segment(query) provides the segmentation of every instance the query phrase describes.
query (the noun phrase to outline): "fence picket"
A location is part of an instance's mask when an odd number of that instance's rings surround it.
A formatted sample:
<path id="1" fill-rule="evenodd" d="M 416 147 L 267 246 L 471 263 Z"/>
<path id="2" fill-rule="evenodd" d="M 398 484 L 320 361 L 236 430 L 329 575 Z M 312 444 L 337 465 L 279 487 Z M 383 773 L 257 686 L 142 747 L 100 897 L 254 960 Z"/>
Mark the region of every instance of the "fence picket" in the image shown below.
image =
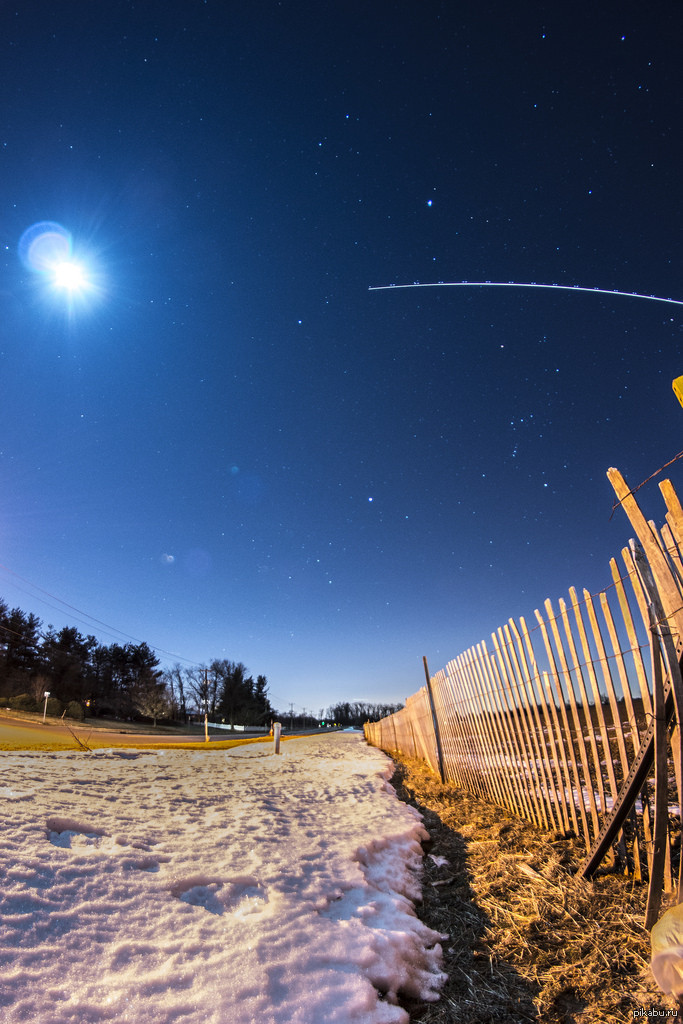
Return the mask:
<path id="1" fill-rule="evenodd" d="M 593 768 L 600 801 L 600 810 L 603 816 L 606 812 L 606 797 L 600 756 L 597 745 L 596 731 L 593 727 L 591 705 L 584 678 L 584 669 L 588 675 L 592 690 L 596 713 L 602 709 L 596 678 L 592 669 L 591 654 L 588 644 L 584 625 L 578 605 L 578 598 L 574 588 L 570 588 L 569 593 L 584 657 L 584 665 L 580 661 L 569 618 L 566 603 L 561 599 L 559 603 L 567 644 L 580 694 L 593 762 Z M 587 758 L 584 754 L 585 760 L 587 782 L 591 777 Z M 614 780 L 614 789 L 611 796 L 616 796 L 616 780 Z M 603 742 L 607 739 L 603 727 Z M 591 786 L 594 794 L 594 787 L 591 782 Z M 600 724 L 604 725 L 604 719 Z"/>
<path id="2" fill-rule="evenodd" d="M 646 556 L 657 584 L 657 589 L 666 617 L 678 636 L 683 635 L 683 607 L 681 603 L 681 592 L 668 560 L 664 554 L 662 542 L 652 524 L 647 522 L 640 509 L 633 494 L 617 469 L 608 469 L 608 477 L 634 529 Z"/>
<path id="3" fill-rule="evenodd" d="M 534 764 L 539 781 L 541 796 L 541 805 L 546 823 L 546 828 L 559 829 L 559 819 L 555 817 L 551 794 L 552 790 L 546 770 L 547 758 L 542 726 L 538 709 L 537 699 L 518 628 L 511 618 L 505 629 L 506 636 L 514 638 L 514 645 L 510 641 L 510 654 L 513 667 L 518 678 L 518 687 L 529 721 L 535 759 Z M 527 685 L 532 693 L 529 697 Z"/>
<path id="4" fill-rule="evenodd" d="M 584 589 L 584 600 L 597 649 L 599 664 L 610 709 L 621 769 L 621 782 L 628 773 L 629 759 L 623 727 L 623 721 L 619 709 L 619 703 L 601 627 L 598 620 L 597 613 L 592 597 L 588 591 Z M 624 708 L 631 718 L 632 702 L 627 702 L 626 694 L 630 695 L 628 680 L 618 644 L 614 651 L 615 659 L 624 696 Z M 606 595 L 602 592 L 599 597 L 604 618 L 611 638 L 610 627 L 614 631 L 614 625 Z M 613 639 L 616 640 L 616 632 Z"/>
<path id="5" fill-rule="evenodd" d="M 462 725 L 463 713 L 457 694 L 453 694 L 454 699 L 446 714 L 446 724 L 450 742 L 448 748 L 448 755 L 446 763 L 448 775 L 462 787 L 481 795 L 477 780 L 469 764 Z"/>
<path id="6" fill-rule="evenodd" d="M 542 817 L 537 794 L 537 785 L 531 765 L 530 742 L 527 724 L 519 712 L 513 689 L 513 676 L 507 653 L 504 635 L 501 628 L 499 634 L 493 633 L 492 638 L 496 651 L 499 676 L 515 726 L 515 732 L 520 742 L 520 764 L 522 777 L 529 800 L 533 823 L 540 828 Z"/>
<path id="7" fill-rule="evenodd" d="M 511 803 L 506 804 L 511 809 L 520 817 L 525 817 L 523 793 L 520 788 L 517 773 L 511 770 L 514 761 L 512 745 L 508 728 L 506 718 L 500 715 L 496 707 L 491 678 L 488 674 L 485 659 L 486 648 L 484 644 L 478 644 L 477 649 L 477 657 L 473 657 L 469 665 L 475 677 L 479 682 L 484 704 L 488 714 L 492 731 L 495 736 L 501 762 L 501 771 L 508 790 Z"/>
<path id="8" fill-rule="evenodd" d="M 572 732 L 567 713 L 566 703 L 562 689 L 556 661 L 546 623 L 538 609 L 535 614 L 540 627 L 551 671 L 545 675 L 554 692 L 553 696 L 561 715 L 563 730 L 563 745 L 569 757 L 570 772 L 567 777 L 567 782 L 570 787 L 570 797 L 574 820 L 576 821 L 576 809 L 578 808 L 582 829 L 576 824 L 577 835 L 583 834 L 588 848 L 589 844 L 589 829 L 585 806 L 582 796 L 582 781 L 578 771 L 578 760 L 572 737 Z M 574 787 L 576 792 L 576 797 L 574 797 Z"/>
<path id="9" fill-rule="evenodd" d="M 538 699 L 545 725 L 539 725 L 539 736 L 547 735 L 546 748 L 550 745 L 551 756 L 548 765 L 552 790 L 552 796 L 556 805 L 557 819 L 560 823 L 559 828 L 566 831 L 570 829 L 565 780 L 569 778 L 569 773 L 564 752 L 561 746 L 561 735 L 554 702 L 548 702 L 546 686 L 539 669 L 530 635 L 524 618 L 520 617 L 520 627 L 526 650 L 526 657 L 530 670 L 530 675 L 537 681 Z"/>
<path id="10" fill-rule="evenodd" d="M 490 690 L 505 733 L 509 738 L 513 756 L 510 769 L 513 773 L 517 785 L 524 810 L 523 817 L 536 824 L 525 771 L 519 771 L 524 763 L 517 730 L 512 727 L 506 691 L 502 683 L 498 661 L 488 650 L 485 644 L 482 644 L 485 656 L 484 662 L 490 682 Z"/>
<path id="11" fill-rule="evenodd" d="M 478 772 L 474 766 L 481 760 L 481 754 L 477 718 L 473 702 L 472 694 L 466 685 L 466 674 L 464 670 L 470 652 L 465 652 L 461 657 L 457 659 L 460 701 L 463 711 L 461 737 L 469 770 L 477 777 L 482 790 L 482 794 L 488 799 L 492 798 L 490 784 L 489 771 Z M 474 736 L 471 728 L 467 727 L 470 721 L 474 727 Z"/>
<path id="12" fill-rule="evenodd" d="M 522 724 L 525 743 L 527 768 L 530 778 L 531 791 L 535 807 L 541 818 L 544 828 L 549 828 L 541 780 L 539 773 L 539 765 L 537 753 L 537 744 L 534 743 L 535 737 L 528 715 L 528 711 L 519 682 L 515 652 L 509 627 L 507 625 L 498 630 L 501 641 L 501 647 L 506 665 L 506 671 L 510 685 L 512 697 L 519 720 Z"/>
<path id="13" fill-rule="evenodd" d="M 665 551 L 675 569 L 680 586 L 680 582 L 683 577 L 683 564 L 678 546 L 669 523 L 663 524 L 660 532 Z"/>
<path id="14" fill-rule="evenodd" d="M 644 716 L 649 719 L 652 715 L 652 708 L 648 678 L 642 655 L 642 651 L 624 584 L 616 560 L 612 559 L 610 563 L 615 589 L 617 593 L 623 620 L 626 628 L 629 642 L 629 652 L 633 659 Z M 635 569 L 630 558 L 630 552 L 627 548 L 622 550 L 622 558 L 626 567 L 627 578 L 630 582 L 633 595 L 640 612 L 641 608 L 639 597 L 640 586 Z M 647 729 L 644 720 L 639 721 L 636 716 L 635 723 L 642 741 L 642 733 Z M 641 622 L 646 622 L 641 613 Z"/>
<path id="15" fill-rule="evenodd" d="M 448 754 L 446 760 L 446 772 L 456 778 L 464 780 L 465 788 L 480 795 L 484 795 L 476 774 L 472 770 L 466 746 L 466 737 L 462 726 L 463 712 L 457 690 L 453 689 L 451 705 L 447 707 L 442 706 L 442 713 L 445 726 L 449 735 Z M 443 699 L 443 686 L 439 686 L 438 690 L 439 700 Z"/>
<path id="16" fill-rule="evenodd" d="M 597 656 L 596 664 L 600 667 L 608 707 L 609 707 L 621 772 L 620 783 L 628 773 L 628 759 L 616 694 L 601 630 L 592 596 L 588 590 L 584 589 L 583 600 L 594 640 Z M 605 765 L 609 779 L 613 805 L 618 796 L 619 786 L 614 769 L 616 758 L 610 738 L 597 677 L 594 665 L 591 660 L 588 666 L 589 677 L 594 688 L 597 713 L 603 738 L 603 752 L 606 759 Z M 620 832 L 618 842 L 623 865 L 628 866 L 628 853 L 623 832 Z M 590 658 L 590 651 L 585 634 L 585 630 L 581 624 L 581 637 L 584 657 Z"/>
<path id="17" fill-rule="evenodd" d="M 476 685 L 476 676 L 471 673 L 476 661 L 475 653 L 470 650 L 471 659 L 463 658 L 461 665 L 463 684 L 473 705 L 477 710 L 475 717 L 475 722 L 479 721 L 481 725 L 481 734 L 480 739 L 487 762 L 493 769 L 498 763 L 500 770 L 488 770 L 486 776 L 490 786 L 498 795 L 497 802 L 503 806 L 510 805 L 510 796 L 507 790 L 507 773 L 500 763 L 499 751 L 490 727 L 489 717 L 481 691 Z"/>
<path id="18" fill-rule="evenodd" d="M 546 612 L 549 618 L 552 633 L 566 687 L 567 694 L 577 745 L 581 755 L 576 765 L 576 774 L 580 778 L 582 768 L 584 778 L 579 787 L 577 796 L 581 806 L 585 806 L 587 796 L 594 834 L 599 832 L 599 821 L 593 781 L 591 776 L 588 755 L 574 690 L 573 681 L 559 629 L 558 620 L 553 611 L 549 598 L 545 603 Z M 560 598 L 560 606 L 561 612 L 566 618 L 566 605 Z M 587 828 L 586 840 L 589 841 L 589 833 Z"/>

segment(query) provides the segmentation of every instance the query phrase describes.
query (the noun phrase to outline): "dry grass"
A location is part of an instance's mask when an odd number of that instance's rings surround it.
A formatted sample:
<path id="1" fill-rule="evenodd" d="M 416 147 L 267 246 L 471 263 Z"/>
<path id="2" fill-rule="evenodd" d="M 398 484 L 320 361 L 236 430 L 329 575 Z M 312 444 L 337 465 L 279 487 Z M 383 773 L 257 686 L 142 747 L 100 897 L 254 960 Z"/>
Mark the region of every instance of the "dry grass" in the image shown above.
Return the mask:
<path id="1" fill-rule="evenodd" d="M 454 787 L 444 785 L 421 761 L 398 761 L 392 782 L 401 798 L 421 811 L 431 838 L 425 869 L 421 917 L 431 927 L 450 936 L 444 944 L 444 968 L 450 977 L 439 1004 L 407 1004 L 413 1024 L 524 1024 L 613 1024 L 674 1014 L 676 1005 L 659 991 L 649 971 L 649 935 L 642 926 L 647 888 L 622 875 L 606 874 L 590 883 L 573 875 L 584 851 L 572 840 L 537 831 L 525 822 Z M 434 858 L 445 858 L 448 864 L 436 863 Z"/>

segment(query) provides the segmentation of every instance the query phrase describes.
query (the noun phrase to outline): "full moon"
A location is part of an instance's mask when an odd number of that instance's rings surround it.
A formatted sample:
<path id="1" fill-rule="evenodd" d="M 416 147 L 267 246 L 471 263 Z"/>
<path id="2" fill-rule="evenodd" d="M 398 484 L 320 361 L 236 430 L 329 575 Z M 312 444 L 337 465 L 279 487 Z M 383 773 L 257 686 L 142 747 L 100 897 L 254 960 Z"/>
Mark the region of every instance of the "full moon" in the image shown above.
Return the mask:
<path id="1" fill-rule="evenodd" d="M 74 252 L 74 245 L 71 233 L 62 225 L 53 221 L 40 221 L 26 229 L 19 240 L 18 253 L 25 268 L 30 271 L 41 281 L 49 298 L 53 300 L 58 293 L 62 304 L 66 303 L 70 313 L 102 295 L 101 275 L 83 250 Z"/>
<path id="2" fill-rule="evenodd" d="M 76 263 L 64 261 L 57 264 L 54 268 L 54 277 L 53 282 L 56 287 L 65 289 L 72 292 L 78 290 L 82 290 L 88 286 L 88 279 L 82 266 Z"/>

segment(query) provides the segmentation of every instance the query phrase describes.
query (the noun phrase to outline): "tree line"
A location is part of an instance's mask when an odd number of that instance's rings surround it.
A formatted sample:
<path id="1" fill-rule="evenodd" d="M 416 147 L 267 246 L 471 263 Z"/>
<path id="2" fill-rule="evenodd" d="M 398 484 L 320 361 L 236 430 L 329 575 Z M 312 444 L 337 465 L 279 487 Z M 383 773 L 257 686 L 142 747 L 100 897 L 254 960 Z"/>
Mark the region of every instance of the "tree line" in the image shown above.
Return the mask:
<path id="1" fill-rule="evenodd" d="M 329 707 L 327 714 L 329 720 L 346 728 L 351 727 L 361 728 L 365 722 L 378 720 L 394 713 L 403 707 L 403 703 L 370 703 L 359 701 L 353 702 L 341 702 Z"/>
<path id="2" fill-rule="evenodd" d="M 57 630 L 50 624 L 44 629 L 39 617 L 10 607 L 0 598 L 0 701 L 17 709 L 34 711 L 46 708 L 50 715 L 65 713 L 70 717 L 99 716 L 132 719 L 141 717 L 186 722 L 194 715 L 208 715 L 210 720 L 233 725 L 267 725 L 274 714 L 268 696 L 267 680 L 263 674 L 253 678 L 243 663 L 226 659 L 214 660 L 209 666 L 160 668 L 160 661 L 146 642 L 104 645 L 92 635 L 83 636 L 73 625 Z"/>

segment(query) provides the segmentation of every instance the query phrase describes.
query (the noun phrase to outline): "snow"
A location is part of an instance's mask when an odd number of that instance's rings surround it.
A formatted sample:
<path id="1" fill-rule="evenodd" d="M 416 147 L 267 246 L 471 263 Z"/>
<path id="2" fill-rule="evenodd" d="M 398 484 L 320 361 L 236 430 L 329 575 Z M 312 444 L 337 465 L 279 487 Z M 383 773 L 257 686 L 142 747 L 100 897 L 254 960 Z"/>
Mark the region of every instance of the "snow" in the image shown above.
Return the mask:
<path id="1" fill-rule="evenodd" d="M 427 928 L 416 915 L 413 903 L 420 898 L 424 827 L 417 811 L 399 801 L 389 783 L 391 761 L 356 733 L 288 740 L 275 756 L 272 743 L 213 750 L 99 750 L 95 752 L 8 752 L 1 755 L 0 795 L 5 809 L 0 844 L 3 907 L 0 924 L 0 1018 L 4 1023 L 97 1024 L 107 1022 L 210 1024 L 406 1024 L 409 1015 L 395 1002 L 400 995 L 435 1001 L 446 977 L 440 970 L 442 936 Z"/>

